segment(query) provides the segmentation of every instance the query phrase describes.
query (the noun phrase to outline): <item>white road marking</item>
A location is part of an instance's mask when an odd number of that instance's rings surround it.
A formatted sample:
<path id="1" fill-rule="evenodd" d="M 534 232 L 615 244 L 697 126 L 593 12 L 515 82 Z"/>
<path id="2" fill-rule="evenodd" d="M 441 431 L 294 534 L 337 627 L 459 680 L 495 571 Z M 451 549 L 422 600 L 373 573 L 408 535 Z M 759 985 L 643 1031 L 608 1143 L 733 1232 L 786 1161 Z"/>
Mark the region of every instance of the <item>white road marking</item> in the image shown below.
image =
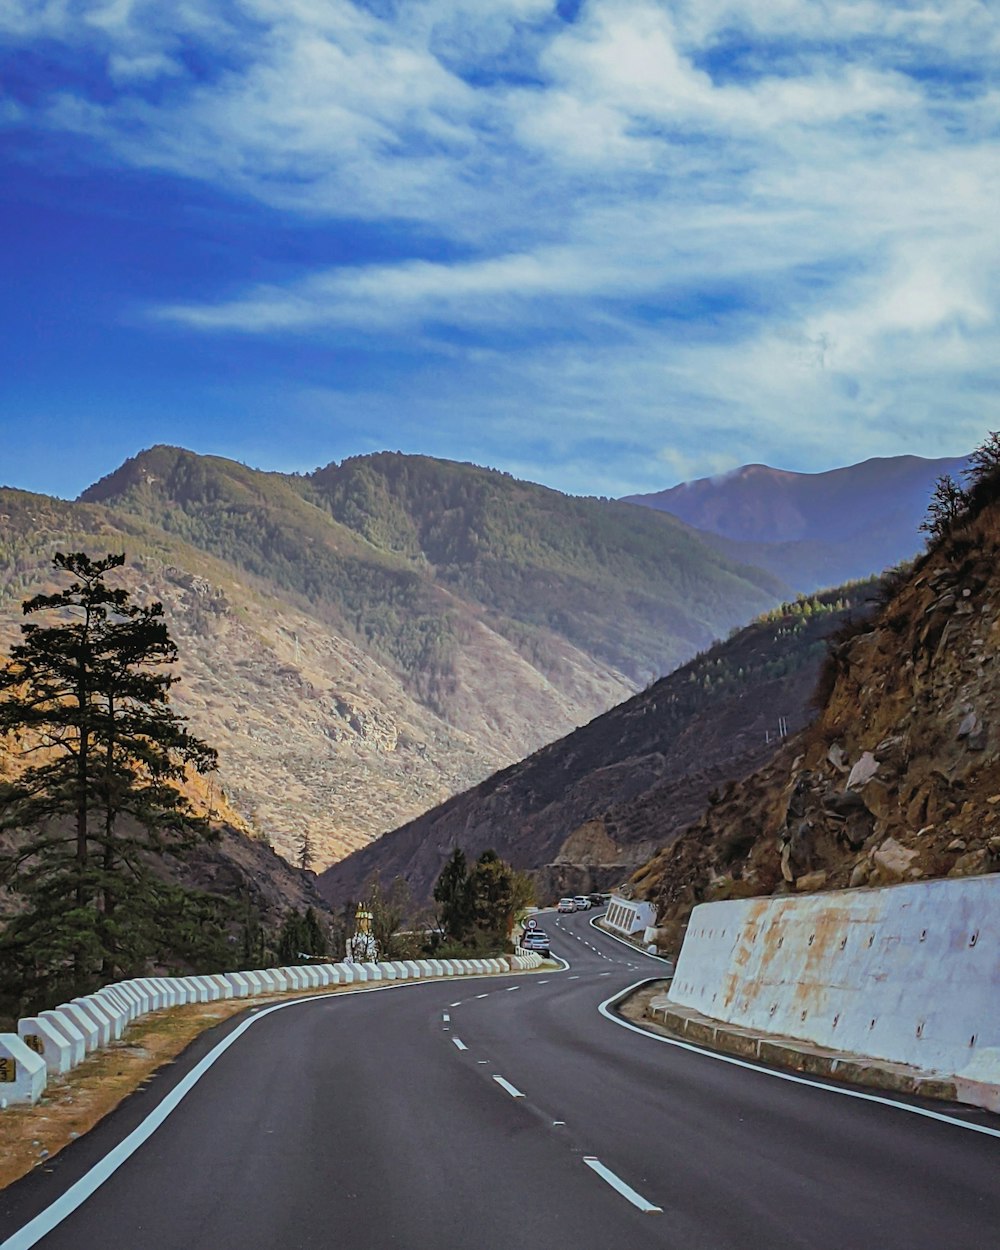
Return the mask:
<path id="1" fill-rule="evenodd" d="M 506 992 L 511 992 L 517 990 L 522 987 L 516 985 L 515 986 L 507 987 Z"/>
<path id="2" fill-rule="evenodd" d="M 443 1022 L 448 1023 L 450 1022 L 450 1015 L 446 1012 L 442 1013 L 442 1018 Z"/>
<path id="3" fill-rule="evenodd" d="M 539 982 L 539 984 L 543 985 L 549 983 L 547 979 Z"/>
<path id="4" fill-rule="evenodd" d="M 579 979 L 579 974 L 573 974 L 567 979 Z"/>
<path id="5" fill-rule="evenodd" d="M 502 1077 L 494 1074 L 492 1079 L 502 1087 L 512 1098 L 523 1098 L 525 1095 L 508 1082 Z"/>
<path id="6" fill-rule="evenodd" d="M 215 1063 L 250 1027 L 274 1012 L 334 998 L 345 998 L 357 994 L 401 990 L 418 986 L 419 981 L 393 985 L 344 990 L 278 1003 L 266 1008 L 252 1007 L 246 1019 L 214 1047 L 117 1146 L 112 1149 L 64 1193 L 3 1243 L 3 1250 L 29 1250 L 72 1214 L 148 1140 Z"/>
<path id="7" fill-rule="evenodd" d="M 609 1010 L 610 1005 L 647 983 L 649 979 L 645 978 L 617 992 L 598 1006 L 600 1014 L 614 1023 L 650 1039 L 704 1056 L 710 1059 L 746 1069 L 767 1077 L 807 1086 L 837 1095 L 874 1103 L 948 1124 L 961 1129 L 1000 1138 L 1000 1130 L 962 1120 L 912 1104 L 896 1101 L 890 1098 L 824 1083 L 791 1073 L 765 1068 L 733 1056 L 705 1049 L 690 1043 L 653 1033 L 622 1018 Z"/>
<path id="8" fill-rule="evenodd" d="M 456 1047 L 456 1048 L 463 1052 L 469 1048 L 466 1045 L 461 1039 L 457 1037 L 453 1037 L 451 1040 Z"/>
<path id="9" fill-rule="evenodd" d="M 477 1064 L 484 1065 L 488 1063 L 490 1061 L 486 1060 L 480 1060 L 475 1062 L 477 1062 Z"/>
<path id="10" fill-rule="evenodd" d="M 607 976 L 611 975 L 611 973 L 606 971 L 599 974 L 599 976 L 604 977 L 602 976 Z"/>
<path id="11" fill-rule="evenodd" d="M 595 1157 L 584 1156 L 583 1162 L 631 1203 L 641 1211 L 645 1213 L 662 1213 L 662 1208 L 649 1202 L 622 1180 Z"/>
<path id="12" fill-rule="evenodd" d="M 489 994 L 488 993 L 484 993 L 476 996 L 477 999 L 482 999 L 489 996 Z"/>
<path id="13" fill-rule="evenodd" d="M 461 999 L 457 1002 L 452 1003 L 449 1005 L 453 1008 L 458 1006 L 461 1005 Z"/>
<path id="14" fill-rule="evenodd" d="M 565 1126 L 566 1122 L 557 1120 L 552 1122 L 552 1126 Z"/>

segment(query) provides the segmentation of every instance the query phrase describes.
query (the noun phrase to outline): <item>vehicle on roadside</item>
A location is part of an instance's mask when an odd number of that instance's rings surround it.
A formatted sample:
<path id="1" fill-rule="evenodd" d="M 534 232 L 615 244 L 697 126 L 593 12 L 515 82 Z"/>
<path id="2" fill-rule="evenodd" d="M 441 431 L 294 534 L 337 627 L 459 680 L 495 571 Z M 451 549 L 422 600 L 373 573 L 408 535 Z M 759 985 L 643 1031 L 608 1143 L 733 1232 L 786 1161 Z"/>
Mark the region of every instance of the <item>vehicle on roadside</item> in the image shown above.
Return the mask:
<path id="1" fill-rule="evenodd" d="M 542 929 L 528 930 L 521 936 L 520 943 L 522 949 L 533 951 L 547 957 L 550 953 L 550 944 L 548 936 Z"/>
<path id="2" fill-rule="evenodd" d="M 568 913 L 577 911 L 577 905 L 575 899 L 571 897 L 565 897 L 559 900 L 557 907 L 557 911 L 561 913 Z"/>
<path id="3" fill-rule="evenodd" d="M 586 910 L 590 909 L 592 905 L 589 896 L 580 895 L 573 898 L 578 910 Z"/>

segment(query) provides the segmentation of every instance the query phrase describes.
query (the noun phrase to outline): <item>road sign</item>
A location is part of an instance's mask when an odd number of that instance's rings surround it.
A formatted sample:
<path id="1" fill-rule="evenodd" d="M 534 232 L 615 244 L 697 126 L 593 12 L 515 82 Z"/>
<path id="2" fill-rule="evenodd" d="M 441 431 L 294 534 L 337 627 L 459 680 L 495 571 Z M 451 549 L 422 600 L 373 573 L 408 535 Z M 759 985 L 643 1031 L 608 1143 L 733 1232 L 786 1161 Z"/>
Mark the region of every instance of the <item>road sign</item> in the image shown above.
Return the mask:
<path id="1" fill-rule="evenodd" d="M 534 930 L 537 926 L 537 921 L 533 918 L 529 918 L 525 923 L 525 927 L 529 930 Z"/>

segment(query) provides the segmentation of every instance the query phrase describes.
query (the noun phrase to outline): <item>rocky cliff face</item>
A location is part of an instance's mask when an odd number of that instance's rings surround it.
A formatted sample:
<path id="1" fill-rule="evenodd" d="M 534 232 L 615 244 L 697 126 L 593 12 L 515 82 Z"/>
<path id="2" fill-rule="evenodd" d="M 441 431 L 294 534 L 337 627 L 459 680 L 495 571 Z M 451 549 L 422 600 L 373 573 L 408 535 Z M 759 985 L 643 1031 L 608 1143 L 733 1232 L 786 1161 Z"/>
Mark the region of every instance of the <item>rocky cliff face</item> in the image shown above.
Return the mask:
<path id="1" fill-rule="evenodd" d="M 739 783 L 730 783 L 696 823 L 634 876 L 635 888 L 661 905 L 661 922 L 675 946 L 692 905 L 701 900 L 868 885 L 1000 871 L 1000 668 L 1000 509 L 995 504 L 918 562 L 910 574 L 900 580 L 875 619 L 843 636 L 831 653 L 820 694 L 824 706 L 814 724 L 789 740 L 768 764 Z"/>

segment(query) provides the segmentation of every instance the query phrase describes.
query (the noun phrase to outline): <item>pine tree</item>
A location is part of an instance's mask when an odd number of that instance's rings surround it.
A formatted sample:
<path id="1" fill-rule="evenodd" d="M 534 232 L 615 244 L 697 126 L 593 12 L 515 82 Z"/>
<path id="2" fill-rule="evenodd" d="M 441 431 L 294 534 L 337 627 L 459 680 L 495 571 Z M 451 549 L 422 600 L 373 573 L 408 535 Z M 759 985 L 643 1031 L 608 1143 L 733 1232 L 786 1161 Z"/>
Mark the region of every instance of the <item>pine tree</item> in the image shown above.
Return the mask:
<path id="1" fill-rule="evenodd" d="M 310 870 L 314 860 L 311 836 L 307 830 L 300 835 L 298 850 L 298 861 L 299 867 L 303 870 Z"/>
<path id="2" fill-rule="evenodd" d="M 12 781 L 0 785 L 0 831 L 15 831 L 14 849 L 0 858 L 0 878 L 24 904 L 0 935 L 0 958 L 8 995 L 33 1004 L 90 989 L 97 984 L 139 971 L 152 957 L 166 959 L 191 945 L 193 896 L 165 884 L 153 864 L 166 853 L 181 854 L 211 832 L 177 787 L 189 766 L 203 773 L 216 767 L 216 752 L 191 734 L 169 706 L 169 689 L 176 679 L 164 669 L 178 657 L 158 603 L 135 605 L 126 590 L 109 586 L 105 576 L 125 563 L 123 554 L 92 561 L 85 553 L 55 554 L 54 566 L 75 579 L 65 590 L 25 601 L 24 614 L 53 613 L 54 624 L 23 624 L 21 641 L 0 673 L 0 735 L 12 739 L 23 766 Z"/>
<path id="3" fill-rule="evenodd" d="M 434 887 L 433 896 L 438 906 L 439 924 L 448 939 L 455 942 L 462 942 L 467 938 L 475 923 L 475 904 L 468 873 L 465 855 L 461 848 L 456 848 L 442 870 Z"/>

